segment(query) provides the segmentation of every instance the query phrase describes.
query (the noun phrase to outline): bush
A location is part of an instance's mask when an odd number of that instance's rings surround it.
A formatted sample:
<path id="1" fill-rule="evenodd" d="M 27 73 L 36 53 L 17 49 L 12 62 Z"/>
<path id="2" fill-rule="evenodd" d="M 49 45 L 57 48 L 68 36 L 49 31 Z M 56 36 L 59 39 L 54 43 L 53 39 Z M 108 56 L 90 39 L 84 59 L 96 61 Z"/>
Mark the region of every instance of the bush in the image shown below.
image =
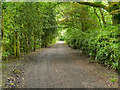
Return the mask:
<path id="1" fill-rule="evenodd" d="M 119 68 L 118 63 L 120 59 L 120 31 L 118 27 L 119 26 L 108 26 L 104 28 L 101 28 L 93 30 L 89 30 L 86 32 L 80 32 L 79 30 L 75 30 L 75 32 L 71 32 L 73 33 L 68 35 L 66 40 L 69 45 L 70 46 L 74 48 L 81 49 L 93 59 L 98 62 L 106 65 L 109 67 L 111 67 L 115 69 L 118 69 Z"/>

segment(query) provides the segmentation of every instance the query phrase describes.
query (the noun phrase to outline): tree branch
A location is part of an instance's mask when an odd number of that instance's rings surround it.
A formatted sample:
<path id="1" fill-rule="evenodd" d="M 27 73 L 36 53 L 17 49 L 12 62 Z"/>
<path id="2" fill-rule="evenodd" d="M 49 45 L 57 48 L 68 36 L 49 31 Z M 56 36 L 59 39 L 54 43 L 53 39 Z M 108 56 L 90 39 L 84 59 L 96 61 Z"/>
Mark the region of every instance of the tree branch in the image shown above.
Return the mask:
<path id="1" fill-rule="evenodd" d="M 77 3 L 90 6 L 95 7 L 97 7 L 102 8 L 106 10 L 105 6 L 106 8 L 106 6 L 102 4 L 93 3 L 89 2 L 77 2 Z"/>
<path id="2" fill-rule="evenodd" d="M 98 14 L 97 13 L 95 7 L 94 9 L 94 13 L 95 13 L 99 20 L 100 25 L 102 28 L 101 20 Z"/>

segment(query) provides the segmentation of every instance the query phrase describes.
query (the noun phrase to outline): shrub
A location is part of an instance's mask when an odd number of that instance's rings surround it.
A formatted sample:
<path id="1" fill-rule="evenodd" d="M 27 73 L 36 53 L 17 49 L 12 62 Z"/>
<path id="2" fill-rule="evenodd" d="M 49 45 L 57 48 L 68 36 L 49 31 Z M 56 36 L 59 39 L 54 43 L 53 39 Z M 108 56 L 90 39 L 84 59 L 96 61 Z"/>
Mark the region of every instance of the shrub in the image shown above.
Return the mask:
<path id="1" fill-rule="evenodd" d="M 101 28 L 93 30 L 89 30 L 85 32 L 81 32 L 78 30 L 77 30 L 71 34 L 69 34 L 66 40 L 69 45 L 70 46 L 74 48 L 81 49 L 93 59 L 98 62 L 106 65 L 109 67 L 111 67 L 115 69 L 118 69 L 119 68 L 118 63 L 120 59 L 120 28 L 119 30 L 118 26 L 108 26 L 104 28 Z"/>

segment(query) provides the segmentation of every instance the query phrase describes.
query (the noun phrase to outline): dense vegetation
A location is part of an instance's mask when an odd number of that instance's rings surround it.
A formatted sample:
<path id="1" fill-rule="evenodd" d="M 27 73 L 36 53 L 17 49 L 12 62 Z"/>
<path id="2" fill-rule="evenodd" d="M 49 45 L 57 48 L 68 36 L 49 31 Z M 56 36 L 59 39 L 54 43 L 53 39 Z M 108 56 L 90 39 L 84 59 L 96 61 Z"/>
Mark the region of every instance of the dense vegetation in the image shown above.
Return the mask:
<path id="1" fill-rule="evenodd" d="M 81 32 L 81 34 L 79 30 L 77 30 L 72 32 L 72 34 L 69 34 L 67 37 L 67 42 L 69 45 L 70 46 L 74 48 L 81 49 L 87 54 L 89 55 L 91 59 L 103 64 L 108 65 L 106 66 L 112 67 L 116 69 L 118 69 L 118 62 L 120 59 L 120 41 L 118 37 L 119 36 L 118 34 L 119 30 L 117 26 L 109 26 L 111 27 L 106 27 L 103 29 L 104 28 L 94 29 L 92 32 L 91 30 L 86 32 Z"/>
<path id="2" fill-rule="evenodd" d="M 11 56 L 19 57 L 20 53 L 34 51 L 39 48 L 44 47 L 45 47 L 49 44 L 54 43 L 58 35 L 60 39 L 60 40 L 64 40 L 64 38 L 70 47 L 83 50 L 91 59 L 103 64 L 104 64 L 115 69 L 119 69 L 120 53 L 120 21 L 120 12 L 119 14 L 120 3 L 118 2 L 105 2 L 107 3 L 99 2 L 69 2 L 65 3 L 41 2 L 26 3 L 22 2 L 20 3 L 4 3 L 2 4 L 3 12 L 3 26 L 2 30 L 3 48 L 3 59 L 7 59 L 10 55 Z M 59 34 L 64 31 L 64 35 Z"/>
<path id="3" fill-rule="evenodd" d="M 3 59 L 7 59 L 5 58 L 12 55 L 19 58 L 20 53 L 34 51 L 39 48 L 44 47 L 46 47 L 48 44 L 53 43 L 54 40 L 57 34 L 57 29 L 55 28 L 47 28 L 49 27 L 57 24 L 55 19 L 54 8 L 54 4 L 48 3 L 26 3 L 23 2 L 19 3 L 3 3 L 2 8 L 3 6 L 3 35 L 2 37 L 4 41 L 3 44 Z"/>
<path id="4" fill-rule="evenodd" d="M 99 8 L 92 7 L 80 5 L 77 3 L 74 3 L 70 4 L 68 5 L 70 6 L 64 5 L 64 8 L 67 10 L 63 12 L 65 17 L 70 17 L 69 20 L 64 21 L 61 23 L 70 27 L 67 27 L 67 28 L 65 36 L 66 36 L 66 40 L 69 46 L 76 49 L 80 49 L 90 57 L 90 59 L 96 61 L 105 65 L 109 67 L 111 67 L 115 69 L 119 69 L 118 62 L 119 64 L 120 56 L 120 28 L 119 24 L 113 24 L 115 23 L 111 21 L 112 15 L 108 15 L 108 13 L 107 11 L 103 11 L 103 9 Z"/>

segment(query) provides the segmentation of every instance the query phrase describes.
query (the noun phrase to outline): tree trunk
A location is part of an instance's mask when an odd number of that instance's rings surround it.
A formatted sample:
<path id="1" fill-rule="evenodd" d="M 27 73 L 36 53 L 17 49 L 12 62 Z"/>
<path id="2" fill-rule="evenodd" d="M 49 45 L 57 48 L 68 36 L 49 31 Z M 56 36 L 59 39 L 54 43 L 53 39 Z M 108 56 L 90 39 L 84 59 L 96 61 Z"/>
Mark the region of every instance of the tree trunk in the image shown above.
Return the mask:
<path id="1" fill-rule="evenodd" d="M 81 21 L 82 27 L 82 31 L 84 32 L 86 28 L 85 26 L 85 22 L 83 21 Z"/>
<path id="2" fill-rule="evenodd" d="M 16 57 L 17 56 L 16 51 L 16 46 L 17 48 L 16 43 L 16 33 L 14 31 L 14 56 Z"/>
<path id="3" fill-rule="evenodd" d="M 20 53 L 20 49 L 19 36 L 17 31 L 16 33 L 16 37 L 17 41 L 16 44 L 17 42 L 16 46 L 17 44 L 16 51 L 17 49 L 16 54 L 17 56 L 15 57 L 19 57 Z"/>
<path id="4" fill-rule="evenodd" d="M 104 27 L 106 24 L 105 19 L 101 8 L 99 8 L 101 15 Z"/>
<path id="5" fill-rule="evenodd" d="M 41 47 L 41 37 L 40 35 L 39 42 L 39 50 Z"/>
<path id="6" fill-rule="evenodd" d="M 18 32 L 14 32 L 14 55 L 15 57 L 19 57 L 20 53 L 20 49 L 19 38 Z"/>
<path id="7" fill-rule="evenodd" d="M 23 34 L 21 33 L 20 45 L 20 52 L 24 52 L 23 47 Z"/>
<path id="8" fill-rule="evenodd" d="M 25 34 L 26 46 L 26 52 L 29 53 L 29 48 L 28 41 L 27 34 Z"/>
<path id="9" fill-rule="evenodd" d="M 34 33 L 34 47 L 33 51 L 37 50 L 36 49 L 36 35 Z"/>
<path id="10" fill-rule="evenodd" d="M 2 25 L 1 34 L 2 44 L 1 42 L 2 46 L 2 51 L 4 52 L 5 51 L 4 42 L 4 29 L 3 16 L 3 10 L 2 13 L 2 21 L 1 19 Z"/>

